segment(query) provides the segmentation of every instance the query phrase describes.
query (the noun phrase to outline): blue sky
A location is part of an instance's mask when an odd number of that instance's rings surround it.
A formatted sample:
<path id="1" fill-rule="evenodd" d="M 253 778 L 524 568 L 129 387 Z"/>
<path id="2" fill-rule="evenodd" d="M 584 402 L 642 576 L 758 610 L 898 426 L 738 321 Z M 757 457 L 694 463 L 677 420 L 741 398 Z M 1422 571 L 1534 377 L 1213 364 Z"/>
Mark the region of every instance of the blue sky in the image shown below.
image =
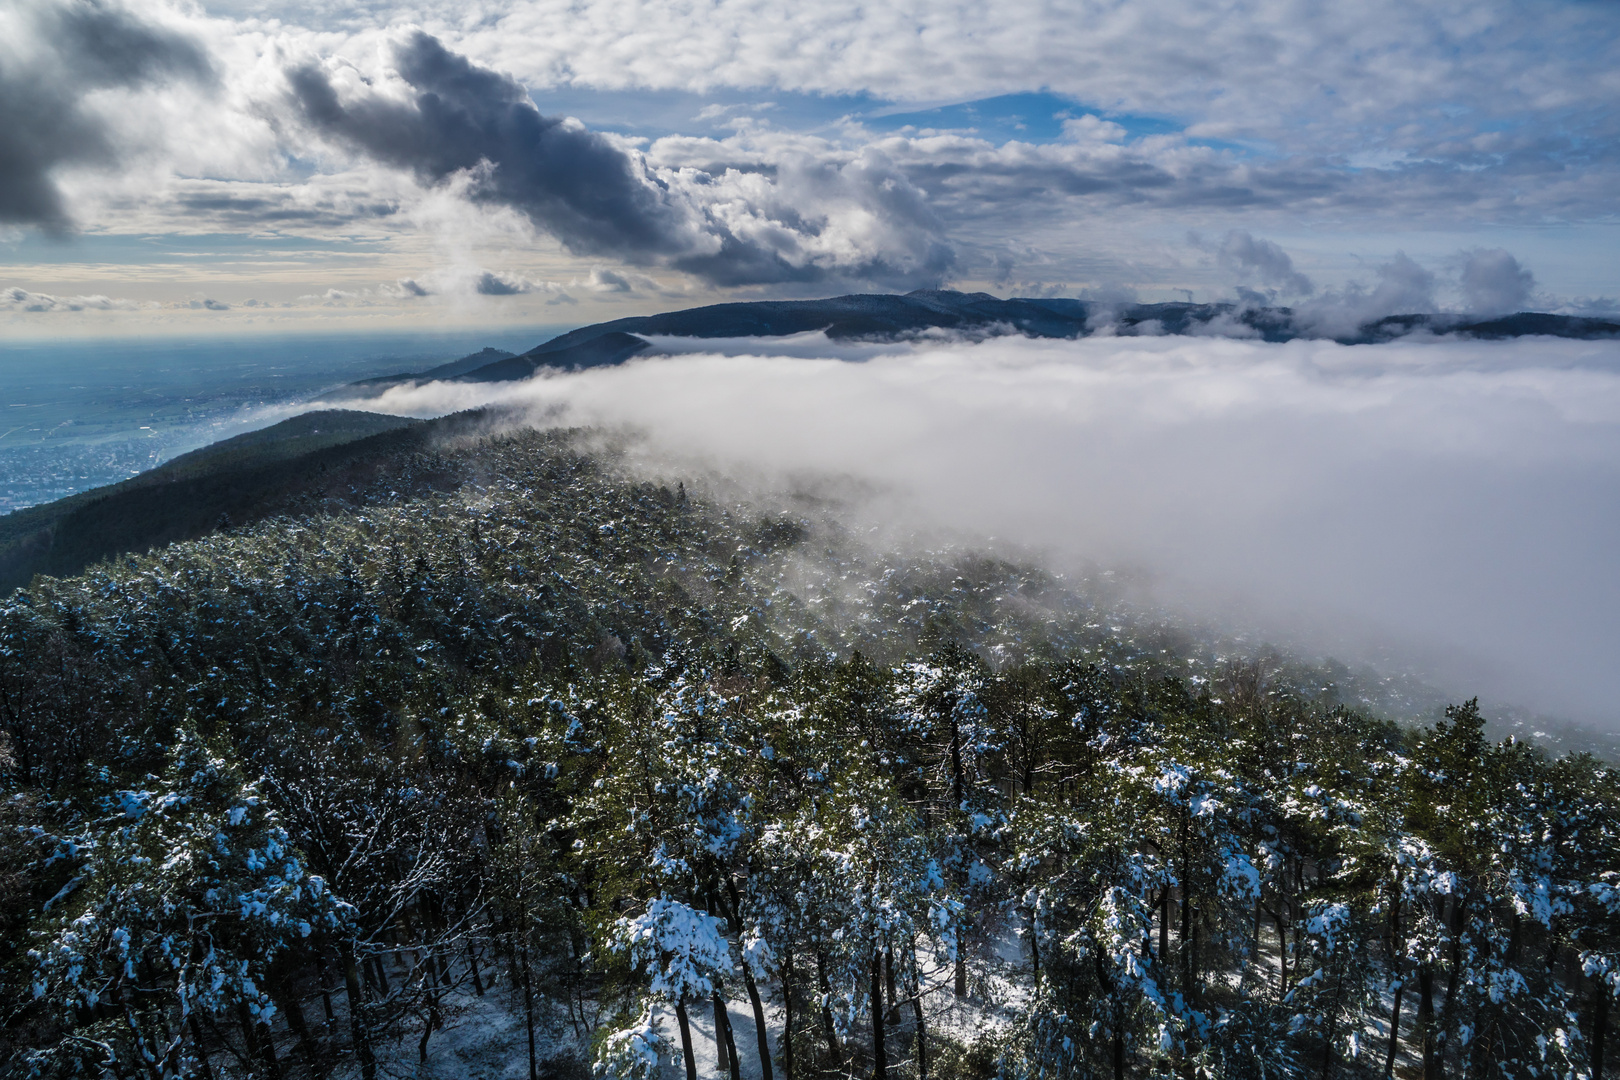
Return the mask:
<path id="1" fill-rule="evenodd" d="M 449 326 L 578 321 L 723 299 L 950 286 L 1000 293 L 1223 299 L 1244 295 L 1368 314 L 1389 303 L 1458 310 L 1485 304 L 1595 313 L 1619 309 L 1620 6 L 1600 3 L 1382 3 L 1340 8 L 1278 0 L 1029 3 L 719 0 L 698 10 L 676 0 L 513 0 L 322 3 L 24 0 L 0 13 L 0 106 L 12 122 L 0 137 L 0 333 L 246 332 L 314 327 Z"/>

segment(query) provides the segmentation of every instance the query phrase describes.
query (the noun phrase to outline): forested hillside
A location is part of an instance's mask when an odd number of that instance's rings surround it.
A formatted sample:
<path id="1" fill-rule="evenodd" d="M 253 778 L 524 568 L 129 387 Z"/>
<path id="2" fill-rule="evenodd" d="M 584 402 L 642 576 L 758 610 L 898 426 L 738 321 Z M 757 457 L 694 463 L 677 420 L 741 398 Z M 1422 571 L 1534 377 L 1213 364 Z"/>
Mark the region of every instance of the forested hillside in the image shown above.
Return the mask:
<path id="1" fill-rule="evenodd" d="M 1611 1003 L 1620 988 L 1620 777 L 1601 761 L 1488 738 L 1473 702 L 1422 728 L 1380 719 L 1389 691 L 1370 676 L 1217 646 L 1112 601 L 1103 581 L 1074 581 L 970 551 L 866 545 L 819 499 L 752 504 L 700 483 L 641 479 L 600 435 L 526 430 L 491 437 L 466 424 L 426 440 L 393 432 L 341 501 L 290 504 L 280 516 L 33 584 L 0 603 L 0 1076 L 233 1077 L 557 1076 L 972 1077 L 1564 1077 L 1600 1075 Z"/>
<path id="2" fill-rule="evenodd" d="M 180 541 L 287 512 L 326 512 L 349 504 L 386 474 L 412 492 L 446 479 L 420 467 L 401 472 L 402 459 L 429 460 L 416 453 L 450 432 L 485 423 L 485 414 L 468 413 L 426 421 L 348 410 L 321 410 L 204 447 L 127 480 L 0 517 L 0 593 L 8 593 L 37 574 L 69 575 L 95 562 Z"/>

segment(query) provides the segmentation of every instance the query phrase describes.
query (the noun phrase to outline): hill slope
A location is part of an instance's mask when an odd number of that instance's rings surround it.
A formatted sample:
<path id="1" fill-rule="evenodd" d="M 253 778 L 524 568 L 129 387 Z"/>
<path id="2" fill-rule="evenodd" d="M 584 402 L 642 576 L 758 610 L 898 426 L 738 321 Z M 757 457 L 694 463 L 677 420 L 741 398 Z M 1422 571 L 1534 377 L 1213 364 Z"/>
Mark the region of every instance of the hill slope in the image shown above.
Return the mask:
<path id="1" fill-rule="evenodd" d="M 489 346 L 477 352 L 421 372 L 396 374 L 373 377 L 347 384 L 351 387 L 363 388 L 369 391 L 412 381 L 431 381 L 437 379 L 451 379 L 516 355 L 508 351 Z"/>
<path id="2" fill-rule="evenodd" d="M 193 451 L 131 479 L 0 517 L 0 595 L 25 584 L 36 574 L 70 575 L 101 559 L 199 537 L 217 529 L 249 523 L 315 500 L 347 500 L 387 471 L 389 461 L 474 422 L 465 417 L 428 421 L 346 410 L 315 411 Z"/>

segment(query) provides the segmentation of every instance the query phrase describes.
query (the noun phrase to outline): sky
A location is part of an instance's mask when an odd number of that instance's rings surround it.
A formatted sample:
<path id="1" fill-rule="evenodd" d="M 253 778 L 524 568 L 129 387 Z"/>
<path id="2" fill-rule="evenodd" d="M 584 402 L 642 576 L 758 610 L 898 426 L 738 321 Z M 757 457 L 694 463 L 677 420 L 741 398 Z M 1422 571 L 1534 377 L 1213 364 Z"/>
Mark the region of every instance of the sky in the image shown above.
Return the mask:
<path id="1" fill-rule="evenodd" d="M 1325 4 L 1274 0 L 889 1 L 685 0 L 292 0 L 11 0 L 0 11 L 0 336 L 35 337 L 576 323 L 724 300 L 948 287 L 1010 295 L 1245 301 L 1335 307 L 1359 317 L 1403 310 L 1616 312 L 1620 307 L 1620 6 L 1608 0 Z"/>

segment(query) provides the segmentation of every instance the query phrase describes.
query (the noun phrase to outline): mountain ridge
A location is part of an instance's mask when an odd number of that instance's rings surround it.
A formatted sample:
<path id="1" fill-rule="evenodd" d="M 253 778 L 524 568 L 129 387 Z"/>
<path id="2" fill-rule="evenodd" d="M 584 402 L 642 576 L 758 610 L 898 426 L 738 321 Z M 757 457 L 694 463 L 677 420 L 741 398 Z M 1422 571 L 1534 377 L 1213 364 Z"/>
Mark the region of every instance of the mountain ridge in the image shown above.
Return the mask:
<path id="1" fill-rule="evenodd" d="M 1073 298 L 1000 298 L 987 293 L 964 293 L 951 290 L 919 290 L 904 294 L 853 294 L 814 300 L 774 300 L 729 302 L 649 315 L 629 316 L 576 328 L 518 355 L 506 354 L 480 366 L 471 362 L 482 353 L 411 376 L 390 376 L 353 386 L 414 381 L 500 382 L 527 378 L 540 370 L 566 371 L 619 364 L 654 348 L 648 337 L 728 338 L 773 337 L 820 331 L 834 341 L 895 340 L 935 330 L 970 332 L 1001 328 L 1030 337 L 1071 340 L 1112 329 L 1116 333 L 1147 335 L 1216 332 L 1217 324 L 1273 343 L 1318 336 L 1290 307 L 1250 307 L 1233 303 L 1164 303 L 1119 305 Z M 1532 312 L 1486 317 L 1440 313 L 1401 313 L 1360 323 L 1354 332 L 1330 338 L 1343 344 L 1375 344 L 1422 332 L 1490 340 L 1535 335 L 1591 340 L 1620 337 L 1620 320 Z"/>

